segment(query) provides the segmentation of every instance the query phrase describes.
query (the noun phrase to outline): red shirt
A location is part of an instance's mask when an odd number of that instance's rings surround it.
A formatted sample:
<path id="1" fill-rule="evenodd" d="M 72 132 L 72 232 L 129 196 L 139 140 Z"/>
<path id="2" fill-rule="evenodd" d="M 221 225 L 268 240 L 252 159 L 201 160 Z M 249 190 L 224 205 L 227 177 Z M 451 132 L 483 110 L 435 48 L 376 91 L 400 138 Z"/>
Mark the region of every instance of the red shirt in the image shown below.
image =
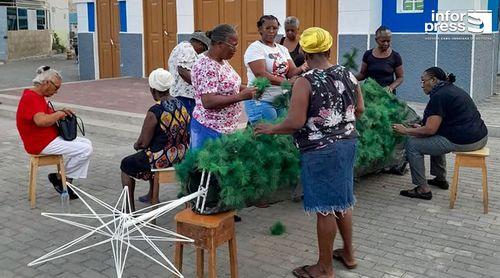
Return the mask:
<path id="1" fill-rule="evenodd" d="M 45 147 L 59 135 L 55 125 L 48 127 L 38 127 L 33 120 L 34 114 L 41 112 L 47 114 L 53 113 L 52 109 L 50 109 L 44 97 L 29 89 L 25 89 L 19 103 L 16 116 L 16 122 L 17 128 L 24 145 L 26 151 L 30 154 L 40 154 Z"/>

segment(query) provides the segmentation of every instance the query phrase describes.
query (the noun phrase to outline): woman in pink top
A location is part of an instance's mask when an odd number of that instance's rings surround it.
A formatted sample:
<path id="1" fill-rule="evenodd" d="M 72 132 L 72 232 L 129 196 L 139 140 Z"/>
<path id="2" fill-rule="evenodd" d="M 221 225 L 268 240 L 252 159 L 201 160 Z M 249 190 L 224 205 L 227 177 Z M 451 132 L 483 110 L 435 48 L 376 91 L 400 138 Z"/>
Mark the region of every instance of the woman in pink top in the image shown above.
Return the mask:
<path id="1" fill-rule="evenodd" d="M 206 140 L 219 138 L 222 134 L 228 134 L 232 133 L 236 130 L 238 122 L 243 110 L 242 100 L 252 99 L 257 89 L 241 85 L 241 78 L 228 62 L 235 54 L 238 44 L 238 36 L 235 30 L 232 26 L 225 24 L 221 24 L 206 33 L 207 37 L 212 41 L 209 50 L 195 64 L 192 69 L 192 83 L 195 90 L 195 106 L 191 123 L 191 149 L 197 149 L 202 147 Z"/>

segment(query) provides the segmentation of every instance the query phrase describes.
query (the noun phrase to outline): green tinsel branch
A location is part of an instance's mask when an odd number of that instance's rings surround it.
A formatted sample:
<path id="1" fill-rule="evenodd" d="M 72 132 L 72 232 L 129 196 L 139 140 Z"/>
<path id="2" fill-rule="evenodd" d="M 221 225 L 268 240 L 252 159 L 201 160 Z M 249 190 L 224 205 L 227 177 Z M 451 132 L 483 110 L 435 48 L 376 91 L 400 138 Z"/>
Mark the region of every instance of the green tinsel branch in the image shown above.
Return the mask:
<path id="1" fill-rule="evenodd" d="M 270 80 L 264 77 L 256 77 L 250 85 L 257 88 L 257 91 L 255 95 L 255 99 L 259 99 L 262 95 L 264 93 L 265 89 L 271 86 L 271 84 Z"/>
<path id="2" fill-rule="evenodd" d="M 397 99 L 394 95 L 389 93 L 373 79 L 369 78 L 362 84 L 362 88 L 365 104 L 365 110 L 360 119 L 358 119 L 356 127 L 359 133 L 356 166 L 368 166 L 377 161 L 383 161 L 392 157 L 396 145 L 403 142 L 406 138 L 393 132 L 392 127 L 393 123 L 401 123 L 406 120 L 408 113 L 407 107 L 405 103 Z"/>
<path id="3" fill-rule="evenodd" d="M 358 66 L 356 62 L 356 58 L 358 53 L 358 49 L 353 47 L 352 52 L 348 52 L 343 55 L 343 61 L 342 66 L 344 66 L 347 70 L 352 71 L 356 71 L 358 70 Z"/>
<path id="4" fill-rule="evenodd" d="M 280 109 L 281 108 L 288 108 L 290 103 L 291 96 L 292 84 L 288 80 L 284 80 L 281 85 L 281 87 L 284 93 L 282 95 L 278 96 L 274 99 L 273 104 L 276 108 Z"/>

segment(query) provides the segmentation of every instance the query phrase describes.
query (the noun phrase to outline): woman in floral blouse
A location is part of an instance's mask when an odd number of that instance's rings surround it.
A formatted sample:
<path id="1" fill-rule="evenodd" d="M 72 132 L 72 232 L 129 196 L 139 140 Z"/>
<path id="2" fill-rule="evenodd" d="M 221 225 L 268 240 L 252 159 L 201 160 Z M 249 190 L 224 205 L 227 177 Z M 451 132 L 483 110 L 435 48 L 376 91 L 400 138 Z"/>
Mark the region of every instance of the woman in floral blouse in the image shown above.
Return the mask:
<path id="1" fill-rule="evenodd" d="M 238 44 L 238 36 L 235 30 L 232 26 L 226 24 L 222 24 L 217 26 L 206 34 L 211 41 L 210 47 L 206 54 L 199 59 L 192 68 L 192 81 L 195 92 L 195 100 L 196 104 L 193 113 L 193 118 L 191 124 L 191 148 L 196 149 L 201 148 L 206 140 L 219 138 L 222 134 L 229 134 L 235 131 L 243 109 L 241 101 L 253 98 L 257 88 L 248 88 L 241 85 L 241 78 L 228 62 L 235 54 Z"/>
<path id="2" fill-rule="evenodd" d="M 294 269 L 292 273 L 297 277 L 318 277 L 327 278 L 334 277 L 332 258 L 339 260 L 348 268 L 356 267 L 352 244 L 352 209 L 355 203 L 353 192 L 353 173 L 357 133 L 355 127 L 355 121 L 364 108 L 361 92 L 354 75 L 340 65 L 331 65 L 328 60 L 333 39 L 327 31 L 317 27 L 313 27 L 304 31 L 299 42 L 305 54 L 306 61 L 311 69 L 296 81 L 293 87 L 290 108 L 286 119 L 278 125 L 262 124 L 256 125 L 255 134 L 292 134 L 301 153 L 301 177 L 304 193 L 304 208 L 307 212 L 316 213 L 319 256 L 317 264 L 310 266 L 306 265 Z M 343 249 L 332 250 L 337 226 L 344 241 Z"/>

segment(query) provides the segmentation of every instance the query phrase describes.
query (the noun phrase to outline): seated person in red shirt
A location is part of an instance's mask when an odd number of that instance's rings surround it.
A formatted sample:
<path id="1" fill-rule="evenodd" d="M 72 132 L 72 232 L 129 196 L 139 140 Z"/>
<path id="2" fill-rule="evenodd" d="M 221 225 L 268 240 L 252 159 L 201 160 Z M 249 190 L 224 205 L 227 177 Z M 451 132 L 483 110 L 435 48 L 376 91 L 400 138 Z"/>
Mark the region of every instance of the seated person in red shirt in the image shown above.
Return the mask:
<path id="1" fill-rule="evenodd" d="M 55 70 L 47 66 L 42 66 L 37 71 L 37 75 L 33 81 L 34 85 L 31 89 L 25 89 L 19 103 L 16 116 L 16 122 L 17 128 L 27 153 L 35 155 L 43 154 L 47 155 L 54 154 L 63 155 L 65 163 L 65 172 L 67 177 L 67 181 L 71 183 L 75 179 L 86 178 L 92 151 L 92 146 L 91 141 L 85 138 L 78 137 L 72 141 L 66 141 L 58 136 L 58 132 L 56 126 L 56 121 L 72 113 L 68 108 L 61 111 L 53 111 L 47 104 L 46 97 L 51 97 L 56 94 L 62 83 L 62 79 L 59 73 Z M 63 189 L 60 175 L 56 173 L 50 173 L 49 178 L 57 192 L 61 193 Z M 69 191 L 70 199 L 78 198 L 70 189 Z"/>

